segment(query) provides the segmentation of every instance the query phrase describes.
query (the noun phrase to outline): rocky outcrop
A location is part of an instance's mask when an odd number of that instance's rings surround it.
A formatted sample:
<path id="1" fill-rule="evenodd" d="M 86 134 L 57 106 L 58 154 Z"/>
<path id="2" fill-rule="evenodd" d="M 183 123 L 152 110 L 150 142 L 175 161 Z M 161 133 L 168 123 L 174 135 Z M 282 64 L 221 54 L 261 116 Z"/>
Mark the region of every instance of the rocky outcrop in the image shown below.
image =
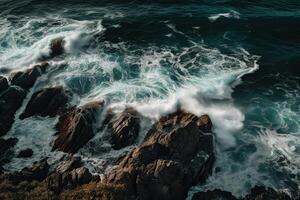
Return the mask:
<path id="1" fill-rule="evenodd" d="M 69 153 L 75 153 L 94 136 L 94 128 L 96 121 L 97 110 L 105 103 L 102 101 L 98 101 L 87 104 L 83 106 L 70 108 L 66 113 L 61 116 L 58 123 L 56 127 L 58 131 L 57 134 L 58 135 L 54 142 L 53 149 L 55 149 Z"/>
<path id="2" fill-rule="evenodd" d="M 9 131 L 11 127 L 14 122 L 15 114 L 16 112 L 22 104 L 22 103 L 26 96 L 26 91 L 23 89 L 17 86 L 11 86 L 6 90 L 0 94 L 0 136 L 4 135 L 5 134 Z"/>
<path id="3" fill-rule="evenodd" d="M 263 186 L 254 186 L 256 187 L 252 188 L 250 194 L 246 195 L 243 199 L 244 200 L 265 200 L 269 199 L 283 200 L 291 200 L 291 199 L 286 193 L 282 192 L 273 190 L 275 189 L 265 187 Z"/>
<path id="4" fill-rule="evenodd" d="M 78 157 L 73 157 L 69 160 L 60 162 L 56 170 L 56 171 L 50 175 L 47 179 L 48 186 L 50 190 L 57 194 L 63 191 L 61 190 L 74 188 L 81 185 L 86 184 L 92 181 L 93 177 L 92 175 L 87 168 L 83 167 L 82 168 L 81 159 Z"/>
<path id="5" fill-rule="evenodd" d="M 0 76 L 0 94 L 6 90 L 8 89 L 9 85 L 7 80 L 6 77 L 2 76 Z"/>
<path id="6" fill-rule="evenodd" d="M 129 193 L 136 195 L 140 199 L 185 199 L 189 188 L 193 185 L 199 182 L 204 181 L 211 171 L 214 160 L 214 137 L 210 129 L 212 125 L 208 116 L 204 116 L 198 117 L 192 114 L 184 112 L 178 112 L 162 118 L 154 124 L 152 128 L 148 133 L 143 143 L 133 150 L 120 160 L 116 169 L 111 172 L 106 180 L 107 183 L 123 184 Z"/>
<path id="7" fill-rule="evenodd" d="M 63 38 L 56 38 L 58 39 L 53 39 L 50 43 L 50 57 L 52 58 L 56 56 L 58 56 L 64 53 L 64 48 L 65 42 Z"/>
<path id="8" fill-rule="evenodd" d="M 26 149 L 22 150 L 18 153 L 17 158 L 28 158 L 32 156 L 33 154 L 33 150 L 28 148 L 29 149 Z"/>
<path id="9" fill-rule="evenodd" d="M 2 167 L 2 165 L 8 162 L 12 156 L 12 153 L 10 151 L 15 145 L 18 141 L 18 139 L 17 138 L 13 138 L 5 139 L 0 138 L 0 175 L 3 170 Z"/>
<path id="10" fill-rule="evenodd" d="M 197 192 L 197 193 L 193 195 L 192 200 L 214 200 L 218 199 L 227 200 L 237 200 L 239 199 L 232 195 L 232 193 L 225 191 L 220 190 L 218 189 L 214 189 L 216 190 L 201 192 Z"/>
<path id="11" fill-rule="evenodd" d="M 70 99 L 70 94 L 67 90 L 66 92 L 62 87 L 55 87 L 51 88 L 45 88 L 41 90 L 34 93 L 31 98 L 26 107 L 24 112 L 20 115 L 20 119 L 24 119 L 35 115 L 38 115 L 43 117 L 48 116 L 53 117 L 63 110 L 66 109 L 68 100 Z"/>
<path id="12" fill-rule="evenodd" d="M 138 112 L 133 109 L 129 108 L 122 112 L 114 115 L 113 113 L 109 113 L 105 121 L 109 122 L 108 123 L 107 128 L 108 126 L 108 132 L 111 133 L 111 137 L 110 141 L 112 145 L 112 148 L 116 149 L 120 149 L 126 146 L 131 145 L 133 144 L 138 136 L 138 135 L 140 128 L 140 120 Z"/>
<path id="13" fill-rule="evenodd" d="M 35 66 L 30 69 L 29 69 L 24 72 L 18 72 L 11 74 L 10 79 L 11 84 L 19 86 L 26 90 L 28 90 L 33 87 L 38 77 L 42 75 L 46 70 L 48 66 L 48 63 L 43 63 L 39 65 L 37 65 Z"/>
<path id="14" fill-rule="evenodd" d="M 230 192 L 224 191 L 217 189 L 211 191 L 199 192 L 193 195 L 193 196 L 192 200 L 213 200 L 217 199 L 228 200 L 239 200 L 237 199 L 244 200 L 291 200 L 291 199 L 286 193 L 278 191 L 273 190 L 275 189 L 265 187 L 263 186 L 254 186 L 256 187 L 252 188 L 249 194 L 242 198 L 238 198 L 232 195 Z"/>

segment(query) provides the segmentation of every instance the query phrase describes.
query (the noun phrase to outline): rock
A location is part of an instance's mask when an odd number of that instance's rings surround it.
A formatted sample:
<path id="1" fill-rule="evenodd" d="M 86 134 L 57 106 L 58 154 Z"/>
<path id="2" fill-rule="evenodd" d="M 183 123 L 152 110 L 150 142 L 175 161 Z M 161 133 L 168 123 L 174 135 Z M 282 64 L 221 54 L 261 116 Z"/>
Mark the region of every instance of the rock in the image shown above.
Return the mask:
<path id="1" fill-rule="evenodd" d="M 232 195 L 232 193 L 225 191 L 220 190 L 218 189 L 214 189 L 216 190 L 201 192 L 199 192 L 193 195 L 192 200 L 213 200 L 217 199 L 226 200 L 237 200 L 239 199 Z"/>
<path id="2" fill-rule="evenodd" d="M 198 117 L 192 114 L 180 111 L 162 118 L 154 124 L 141 145 L 134 149 L 119 161 L 115 169 L 110 173 L 105 181 L 109 183 L 122 184 L 126 187 L 128 193 L 136 195 L 138 199 L 185 199 L 189 188 L 193 185 L 205 180 L 207 176 L 211 173 L 212 167 L 214 160 L 214 137 L 211 132 L 211 122 L 208 116 Z"/>
<path id="3" fill-rule="evenodd" d="M 111 143 L 113 148 L 117 150 L 129 145 L 133 144 L 138 136 L 138 135 L 140 128 L 140 119 L 138 113 L 133 109 L 126 109 L 121 113 L 117 114 L 114 116 L 107 116 L 111 117 L 108 124 L 108 130 L 111 134 Z"/>
<path id="4" fill-rule="evenodd" d="M 74 157 L 76 156 L 73 157 L 69 160 L 63 161 L 59 163 L 57 168 L 56 169 L 57 172 L 61 174 L 66 173 L 64 172 L 68 172 L 76 168 L 82 167 L 81 166 L 81 158 L 79 157 Z"/>
<path id="5" fill-rule="evenodd" d="M 96 122 L 96 117 L 98 109 L 103 105 L 103 101 L 97 101 L 99 102 L 94 102 L 78 107 L 74 107 L 68 110 L 65 114 L 61 116 L 58 123 L 56 127 L 58 131 L 57 134 L 58 135 L 54 142 L 53 149 L 57 149 L 64 152 L 69 153 L 75 153 L 94 136 L 94 126 Z"/>
<path id="6" fill-rule="evenodd" d="M 78 157 L 73 157 L 69 160 L 63 161 L 57 166 L 56 171 L 47 178 L 48 186 L 50 190 L 57 194 L 63 191 L 61 190 L 74 188 L 81 185 L 86 184 L 92 181 L 93 177 L 92 175 L 87 168 L 83 167 L 81 167 L 81 159 Z"/>
<path id="7" fill-rule="evenodd" d="M 243 199 L 244 200 L 274 200 L 272 199 L 281 200 L 291 200 L 291 199 L 286 193 L 282 192 L 278 192 L 271 188 L 269 188 L 262 186 L 254 186 L 256 187 L 252 188 L 250 194 L 246 195 Z"/>
<path id="8" fill-rule="evenodd" d="M 30 148 L 22 150 L 21 150 L 17 156 L 17 158 L 28 158 L 32 156 L 33 154 L 33 153 L 32 149 L 28 149 Z"/>
<path id="9" fill-rule="evenodd" d="M 13 148 L 18 141 L 18 139 L 17 138 L 13 138 L 5 139 L 0 138 L 0 171 L 5 171 L 2 169 L 2 165 L 8 162 L 9 162 L 12 157 L 13 153 L 11 152 L 12 146 Z"/>
<path id="10" fill-rule="evenodd" d="M 7 133 L 10 129 L 14 121 L 15 114 L 16 112 L 22 104 L 22 103 L 26 96 L 26 91 L 23 89 L 17 86 L 10 86 L 7 90 L 0 95 L 0 136 L 1 136 Z"/>
<path id="11" fill-rule="evenodd" d="M 47 66 L 48 68 L 48 63 L 42 63 L 44 64 L 34 66 L 30 69 L 29 69 L 24 72 L 18 72 L 14 73 L 10 76 L 10 80 L 12 85 L 16 85 L 21 87 L 26 90 L 29 90 L 35 83 L 38 77 L 42 75 L 46 70 Z"/>
<path id="12" fill-rule="evenodd" d="M 9 85 L 7 80 L 4 76 L 0 76 L 0 94 L 6 90 L 8 89 Z"/>
<path id="13" fill-rule="evenodd" d="M 53 57 L 58 56 L 64 53 L 64 48 L 65 42 L 63 38 L 56 38 L 58 39 L 53 39 L 50 43 L 50 57 Z"/>
<path id="14" fill-rule="evenodd" d="M 48 173 L 50 167 L 45 159 L 42 160 L 37 162 L 34 162 L 32 166 L 33 167 L 26 167 L 21 170 L 20 174 L 23 180 L 31 181 L 34 180 L 41 181 L 45 179 L 47 177 Z"/>
<path id="15" fill-rule="evenodd" d="M 67 103 L 70 98 L 70 93 L 67 91 L 63 91 L 65 90 L 61 87 L 55 87 L 51 88 L 46 88 L 34 93 L 31 98 L 26 107 L 24 112 L 20 115 L 20 119 L 24 119 L 35 115 L 38 115 L 43 117 L 48 116 L 53 117 L 59 113 L 61 111 L 67 107 Z"/>

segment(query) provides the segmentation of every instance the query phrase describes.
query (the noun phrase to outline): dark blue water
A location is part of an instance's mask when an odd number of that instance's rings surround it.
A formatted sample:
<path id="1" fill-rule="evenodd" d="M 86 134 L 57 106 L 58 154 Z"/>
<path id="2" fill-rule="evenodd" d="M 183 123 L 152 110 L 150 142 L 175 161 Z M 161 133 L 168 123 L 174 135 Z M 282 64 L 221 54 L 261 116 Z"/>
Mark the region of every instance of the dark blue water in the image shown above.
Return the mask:
<path id="1" fill-rule="evenodd" d="M 27 68 L 37 62 L 40 56 L 49 53 L 48 45 L 52 38 L 63 37 L 66 41 L 66 54 L 50 62 L 54 68 L 63 64 L 68 66 L 65 69 L 53 72 L 42 79 L 33 90 L 46 85 L 63 85 L 77 95 L 73 101 L 78 104 L 97 99 L 106 99 L 114 109 L 122 109 L 127 105 L 134 106 L 147 118 L 152 120 L 179 107 L 197 114 L 208 113 L 212 118 L 217 136 L 217 159 L 214 173 L 204 185 L 195 186 L 190 192 L 216 188 L 230 191 L 237 195 L 245 194 L 253 185 L 261 184 L 290 192 L 295 198 L 299 195 L 300 179 L 300 13 L 300 2 L 296 0 L 249 0 L 149 1 L 82 1 L 0 0 L 0 74 L 8 75 L 12 71 Z M 55 152 L 48 152 L 50 148 L 49 144 L 53 137 L 55 120 L 30 118 L 24 122 L 17 121 L 7 136 L 15 136 L 21 139 L 16 148 L 28 146 L 42 153 L 27 162 L 16 158 L 6 168 L 19 169 L 38 157 L 49 156 L 55 161 L 60 155 Z M 103 152 L 103 147 L 108 144 L 99 141 L 104 133 L 98 133 L 91 145 L 80 152 L 86 159 L 87 164 L 98 174 L 104 171 L 98 164 L 116 157 L 122 152 L 112 150 Z"/>

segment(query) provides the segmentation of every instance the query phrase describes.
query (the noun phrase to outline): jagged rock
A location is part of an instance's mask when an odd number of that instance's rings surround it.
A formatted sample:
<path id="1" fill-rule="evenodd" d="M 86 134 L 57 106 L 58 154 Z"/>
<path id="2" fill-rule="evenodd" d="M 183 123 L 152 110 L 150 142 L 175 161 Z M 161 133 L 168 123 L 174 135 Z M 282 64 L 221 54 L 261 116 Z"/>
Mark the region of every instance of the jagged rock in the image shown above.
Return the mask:
<path id="1" fill-rule="evenodd" d="M 7 80 L 6 77 L 2 76 L 0 76 L 0 94 L 6 90 L 8 89 L 9 85 Z"/>
<path id="2" fill-rule="evenodd" d="M 32 156 L 33 154 L 33 150 L 28 148 L 29 149 L 26 149 L 22 150 L 18 153 L 17 158 L 28 158 Z"/>
<path id="3" fill-rule="evenodd" d="M 239 199 L 232 195 L 232 193 L 225 191 L 220 190 L 218 189 L 214 189 L 216 190 L 201 192 L 197 192 L 197 193 L 193 195 L 192 200 L 214 200 L 218 199 L 225 200 L 237 200 Z"/>
<path id="4" fill-rule="evenodd" d="M 110 114 L 109 113 L 107 117 L 112 119 L 108 119 L 105 121 L 109 121 L 108 126 L 108 130 L 111 134 L 111 139 L 110 141 L 114 149 L 120 149 L 126 146 L 133 144 L 138 136 L 139 131 L 140 127 L 140 121 L 139 114 L 133 109 L 129 108 L 120 113 L 116 114 L 117 115 Z"/>
<path id="5" fill-rule="evenodd" d="M 67 189 L 74 188 L 81 185 L 86 184 L 92 181 L 93 177 L 92 175 L 87 168 L 83 167 L 81 167 L 81 159 L 78 157 L 72 157 L 70 160 L 62 161 L 58 166 L 55 173 L 51 174 L 47 179 L 50 190 L 57 194 L 61 192 L 62 190 Z"/>
<path id="6" fill-rule="evenodd" d="M 104 101 L 93 102 L 79 107 L 74 107 L 68 110 L 65 114 L 60 117 L 59 122 L 56 127 L 58 131 L 57 134 L 58 135 L 54 142 L 53 149 L 57 149 L 69 153 L 75 153 L 94 136 L 94 126 L 96 122 L 96 117 L 98 109 L 103 105 Z"/>
<path id="7" fill-rule="evenodd" d="M 58 39 L 53 39 L 50 43 L 50 57 L 53 57 L 58 56 L 64 53 L 64 48 L 65 42 L 63 38 L 56 38 Z"/>
<path id="8" fill-rule="evenodd" d="M 65 161 L 60 162 L 57 167 L 56 170 L 58 173 L 62 174 L 66 172 L 68 172 L 76 168 L 82 167 L 81 166 L 81 158 L 79 157 L 75 157 L 75 156 L 70 159 Z"/>
<path id="9" fill-rule="evenodd" d="M 44 64 L 34 66 L 30 69 L 29 69 L 24 72 L 18 72 L 14 73 L 10 76 L 10 80 L 12 85 L 16 85 L 21 87 L 24 89 L 29 90 L 35 83 L 38 77 L 42 75 L 46 70 L 47 66 L 48 68 L 48 63 L 42 63 Z"/>
<path id="10" fill-rule="evenodd" d="M 22 103 L 26 96 L 26 91 L 20 87 L 16 86 L 10 86 L 7 90 L 0 94 L 0 136 L 1 136 L 7 133 L 10 129 L 14 121 L 15 114 L 16 112 L 22 104 Z"/>
<path id="11" fill-rule="evenodd" d="M 5 139 L 0 138 L 0 172 L 3 172 L 2 165 L 8 162 L 9 162 L 13 155 L 11 151 L 12 147 L 14 147 L 18 140 L 17 138 L 13 138 Z"/>
<path id="12" fill-rule="evenodd" d="M 22 169 L 20 173 L 24 180 L 30 181 L 35 180 L 41 181 L 45 179 L 47 177 L 50 166 L 48 164 L 46 159 L 43 159 L 43 160 L 36 162 L 35 161 L 31 167 L 26 167 Z"/>
<path id="13" fill-rule="evenodd" d="M 198 117 L 192 114 L 181 111 L 162 118 L 156 122 L 148 133 L 143 143 L 138 147 L 134 149 L 123 158 L 119 162 L 118 166 L 108 176 L 106 182 L 110 183 L 123 184 L 129 193 L 134 194 L 140 199 L 185 199 L 189 188 L 200 181 L 204 181 L 211 171 L 214 160 L 214 136 L 210 131 L 211 126 L 211 122 L 208 116 Z"/>
<path id="14" fill-rule="evenodd" d="M 35 115 L 38 115 L 43 117 L 48 116 L 53 117 L 59 113 L 61 111 L 67 107 L 67 103 L 70 98 L 70 94 L 67 90 L 66 92 L 62 87 L 55 87 L 51 88 L 46 88 L 34 93 L 31 98 L 26 107 L 24 112 L 20 115 L 20 119 L 24 119 Z"/>
<path id="15" fill-rule="evenodd" d="M 262 186 L 254 186 L 256 187 L 252 188 L 250 194 L 246 195 L 243 199 L 244 200 L 274 200 L 272 199 L 281 200 L 291 200 L 291 199 L 286 193 L 282 192 L 278 192 L 271 188 L 269 188 Z"/>

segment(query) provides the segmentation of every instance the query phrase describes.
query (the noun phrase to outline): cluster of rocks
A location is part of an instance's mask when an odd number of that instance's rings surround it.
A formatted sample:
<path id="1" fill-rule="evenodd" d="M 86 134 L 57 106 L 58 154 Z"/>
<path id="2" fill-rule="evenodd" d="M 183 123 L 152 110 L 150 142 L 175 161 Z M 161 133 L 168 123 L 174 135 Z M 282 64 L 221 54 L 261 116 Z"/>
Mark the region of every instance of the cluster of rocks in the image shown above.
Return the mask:
<path id="1" fill-rule="evenodd" d="M 205 181 L 212 171 L 215 158 L 214 142 L 215 138 L 212 132 L 212 123 L 208 115 L 199 116 L 183 111 L 178 111 L 161 118 L 153 125 L 142 142 L 117 161 L 114 168 L 108 173 L 102 182 L 109 184 L 122 185 L 127 194 L 133 198 L 146 200 L 157 199 L 185 199 L 191 186 Z M 71 156 L 60 162 L 57 167 L 49 166 L 46 159 L 33 163 L 32 167 L 25 168 L 19 172 L 0 174 L 0 181 L 9 181 L 15 184 L 25 181 L 29 182 L 34 181 L 46 182 L 49 190 L 57 195 L 64 190 L 70 189 L 96 181 L 100 181 L 99 177 L 91 174 L 88 169 L 84 167 L 80 158 L 72 156 L 81 148 L 94 137 L 99 122 L 98 117 L 103 110 L 105 101 L 96 101 L 76 106 L 70 104 L 72 93 L 60 86 L 39 89 L 33 94 L 19 117 L 20 121 L 32 116 L 51 117 L 59 116 L 53 145 L 53 149 L 67 153 Z M 15 72 L 8 78 L 0 76 L 0 136 L 5 135 L 11 128 L 14 122 L 16 112 L 21 106 L 29 91 L 34 85 L 39 77 L 47 71 L 49 64 L 43 63 L 23 72 Z M 136 143 L 140 130 L 141 115 L 132 108 L 127 108 L 123 112 L 115 113 L 111 110 L 107 110 L 102 126 L 110 136 L 110 142 L 113 149 L 118 150 Z M 242 200 L 279 199 L 285 200 L 290 198 L 284 193 L 278 193 L 268 188 L 256 187 Z M 14 138 L 4 139 L 0 138 L 0 172 L 3 172 L 2 165 L 7 162 L 12 155 L 11 151 L 18 140 Z M 219 190 L 200 192 L 194 195 L 193 200 L 222 198 L 233 200 L 238 199 L 230 193 Z M 52 41 L 50 48 L 50 57 L 60 56 L 64 51 L 64 40 L 60 38 Z M 34 153 L 31 149 L 22 149 L 15 157 L 22 158 L 31 157 Z"/>

